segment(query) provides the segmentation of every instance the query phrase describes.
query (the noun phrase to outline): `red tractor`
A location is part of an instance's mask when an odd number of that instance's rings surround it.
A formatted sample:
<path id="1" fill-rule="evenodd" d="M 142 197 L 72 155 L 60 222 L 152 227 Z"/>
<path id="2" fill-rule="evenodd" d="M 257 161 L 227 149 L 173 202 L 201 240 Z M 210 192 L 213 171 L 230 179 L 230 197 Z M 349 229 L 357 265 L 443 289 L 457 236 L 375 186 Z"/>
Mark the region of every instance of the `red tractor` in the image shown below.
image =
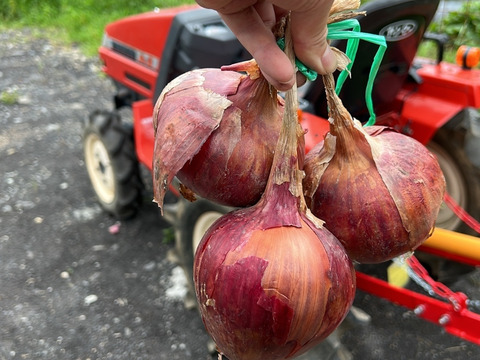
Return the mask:
<path id="1" fill-rule="evenodd" d="M 419 250 L 472 266 L 480 265 L 480 240 L 459 215 L 458 209 L 464 210 L 474 219 L 480 218 L 480 72 L 464 60 L 459 65 L 443 62 L 444 36 L 425 33 L 435 14 L 440 0 L 374 0 L 362 6 L 368 15 L 358 19 L 363 32 L 384 35 L 388 46 L 374 84 L 372 97 L 378 124 L 388 125 L 422 142 L 437 156 L 446 179 L 449 198 L 458 205 L 453 209 L 445 204 L 440 211 L 434 236 Z M 84 145 L 86 165 L 95 192 L 103 208 L 117 218 L 128 218 L 135 214 L 141 202 L 143 187 L 139 164 L 152 171 L 154 135 L 152 121 L 153 106 L 165 85 L 180 74 L 196 68 L 217 67 L 249 59 L 249 55 L 222 21 L 216 12 L 194 6 L 184 6 L 170 9 L 160 9 L 122 19 L 107 25 L 99 52 L 105 74 L 111 77 L 116 86 L 113 111 L 99 110 L 90 114 L 84 135 Z M 203 199 L 191 203 L 182 199 L 173 185 L 165 209 L 165 216 L 175 228 L 177 257 L 191 280 L 194 250 L 209 225 L 229 209 Z M 420 295 L 405 289 L 395 288 L 384 282 L 359 272 L 357 278 L 359 288 L 413 309 L 423 305 L 431 311 L 417 312 L 420 317 L 439 323 L 438 317 L 446 315 L 455 320 L 444 326 L 451 333 L 480 343 L 480 316 L 462 306 L 462 313 L 451 307 L 445 308 L 443 303 L 432 303 Z M 344 85 L 340 97 L 352 115 L 361 121 L 366 121 L 369 114 L 363 97 L 376 46 L 362 41 L 349 78 Z M 320 79 L 301 88 L 302 125 L 306 128 L 306 151 L 310 150 L 324 135 L 328 128 L 324 90 Z M 420 41 L 432 41 L 437 45 L 438 55 L 435 61 L 416 58 Z M 121 119 L 118 111 L 125 107 L 132 107 L 133 123 Z M 344 49 L 345 43 L 336 41 L 335 46 Z M 455 248 L 447 245 L 457 240 Z"/>

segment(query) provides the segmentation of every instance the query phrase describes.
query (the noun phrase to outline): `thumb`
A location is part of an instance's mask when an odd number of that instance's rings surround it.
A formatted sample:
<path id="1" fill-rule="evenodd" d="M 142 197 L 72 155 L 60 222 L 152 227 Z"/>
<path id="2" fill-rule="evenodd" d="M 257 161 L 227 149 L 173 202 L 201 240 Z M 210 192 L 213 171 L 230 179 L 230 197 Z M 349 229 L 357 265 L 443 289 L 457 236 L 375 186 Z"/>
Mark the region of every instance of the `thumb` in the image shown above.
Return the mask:
<path id="1" fill-rule="evenodd" d="M 333 1 L 328 0 L 326 1 L 313 1 L 311 5 L 304 9 L 291 12 L 291 29 L 295 52 L 296 56 L 306 65 L 320 74 L 325 74 L 334 72 L 337 65 L 336 57 L 327 42 L 327 24 L 330 8 Z"/>

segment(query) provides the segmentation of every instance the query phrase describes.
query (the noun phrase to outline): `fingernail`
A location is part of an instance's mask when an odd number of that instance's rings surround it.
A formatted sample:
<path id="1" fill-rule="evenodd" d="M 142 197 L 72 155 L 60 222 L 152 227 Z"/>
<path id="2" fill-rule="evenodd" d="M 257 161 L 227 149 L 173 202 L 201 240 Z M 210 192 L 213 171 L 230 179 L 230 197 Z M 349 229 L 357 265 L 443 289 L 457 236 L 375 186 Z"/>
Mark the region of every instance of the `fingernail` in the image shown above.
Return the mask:
<path id="1" fill-rule="evenodd" d="M 278 85 L 276 86 L 277 90 L 282 91 L 286 91 L 290 89 L 293 85 L 296 79 L 294 74 L 294 76 L 289 81 L 285 82 L 281 81 L 277 82 Z"/>
<path id="2" fill-rule="evenodd" d="M 336 57 L 334 53 L 331 49 L 330 46 L 327 46 L 324 53 L 321 58 L 322 64 L 325 72 L 327 73 L 331 73 L 335 71 L 337 66 L 337 61 Z"/>

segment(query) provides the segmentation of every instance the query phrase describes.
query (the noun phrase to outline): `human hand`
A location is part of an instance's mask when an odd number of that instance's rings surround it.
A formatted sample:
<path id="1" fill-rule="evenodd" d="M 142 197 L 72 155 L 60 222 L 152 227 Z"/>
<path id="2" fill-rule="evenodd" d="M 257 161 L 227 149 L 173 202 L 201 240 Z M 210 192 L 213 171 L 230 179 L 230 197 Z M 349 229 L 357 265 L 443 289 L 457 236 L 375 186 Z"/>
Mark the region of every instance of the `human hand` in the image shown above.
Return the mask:
<path id="1" fill-rule="evenodd" d="M 327 32 L 327 20 L 333 0 L 195 0 L 200 6 L 216 10 L 242 44 L 257 62 L 265 78 L 277 89 L 281 91 L 287 90 L 293 86 L 296 75 L 292 65 L 287 57 L 277 45 L 272 29 L 279 19 L 291 10 L 291 28 L 294 50 L 297 58 L 310 68 L 321 74 L 332 73 L 336 68 L 336 59 L 326 40 Z"/>

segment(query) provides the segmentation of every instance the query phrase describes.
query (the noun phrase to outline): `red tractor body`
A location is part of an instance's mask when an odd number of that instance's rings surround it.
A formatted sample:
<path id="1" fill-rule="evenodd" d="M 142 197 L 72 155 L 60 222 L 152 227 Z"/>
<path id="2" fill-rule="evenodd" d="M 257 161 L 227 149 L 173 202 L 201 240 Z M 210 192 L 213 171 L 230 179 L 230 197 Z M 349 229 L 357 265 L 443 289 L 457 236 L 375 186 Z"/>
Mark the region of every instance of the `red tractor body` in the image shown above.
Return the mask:
<path id="1" fill-rule="evenodd" d="M 431 64 L 425 61 L 416 73 L 423 81 L 416 86 L 407 86 L 398 93 L 397 99 L 401 104 L 401 110 L 397 113 L 389 113 L 385 118 L 381 118 L 377 121 L 382 124 L 391 126 L 404 133 L 410 135 L 424 144 L 428 143 L 437 131 L 445 125 L 464 109 L 470 107 L 480 109 L 480 70 L 465 69 L 457 65 L 444 62 Z"/>
<path id="2" fill-rule="evenodd" d="M 141 96 L 153 100 L 157 77 L 161 65 L 162 53 L 166 44 L 173 19 L 178 13 L 188 11 L 192 6 L 174 8 L 149 12 L 121 19 L 106 26 L 102 45 L 99 49 L 99 53 L 104 65 L 101 69 L 112 79 L 124 85 Z"/>

